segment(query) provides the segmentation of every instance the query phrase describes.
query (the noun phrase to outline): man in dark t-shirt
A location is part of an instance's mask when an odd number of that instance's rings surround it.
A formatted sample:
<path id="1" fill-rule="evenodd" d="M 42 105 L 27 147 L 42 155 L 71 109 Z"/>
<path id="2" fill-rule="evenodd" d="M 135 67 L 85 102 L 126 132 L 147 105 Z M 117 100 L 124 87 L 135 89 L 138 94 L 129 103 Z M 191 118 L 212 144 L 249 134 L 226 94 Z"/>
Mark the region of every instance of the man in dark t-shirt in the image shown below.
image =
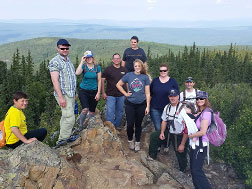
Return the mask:
<path id="1" fill-rule="evenodd" d="M 113 64 L 105 69 L 102 75 L 102 95 L 105 100 L 106 98 L 106 120 L 111 122 L 112 123 L 113 123 L 116 128 L 120 126 L 124 108 L 124 102 L 125 98 L 123 94 L 117 89 L 116 85 L 119 80 L 127 73 L 127 69 L 126 68 L 121 66 L 120 63 L 121 63 L 121 59 L 120 54 L 116 53 L 112 56 L 112 60 Z M 105 93 L 105 80 L 107 84 L 106 91 Z"/>
<path id="2" fill-rule="evenodd" d="M 139 59 L 143 61 L 143 62 L 147 69 L 147 62 L 146 64 L 147 59 L 146 55 L 143 49 L 138 47 L 138 41 L 139 41 L 137 36 L 133 36 L 130 41 L 131 41 L 131 47 L 126 49 L 124 52 L 123 57 L 122 66 L 127 68 L 128 72 L 133 72 L 134 70 L 134 68 L 133 63 L 135 59 Z"/>

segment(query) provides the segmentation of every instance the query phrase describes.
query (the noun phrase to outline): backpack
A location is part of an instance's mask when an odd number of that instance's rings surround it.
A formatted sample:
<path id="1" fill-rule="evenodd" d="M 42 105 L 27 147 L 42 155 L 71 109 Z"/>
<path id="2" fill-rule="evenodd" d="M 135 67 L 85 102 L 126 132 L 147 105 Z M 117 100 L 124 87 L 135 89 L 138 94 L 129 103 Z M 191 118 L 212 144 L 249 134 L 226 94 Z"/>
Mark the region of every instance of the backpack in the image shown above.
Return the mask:
<path id="1" fill-rule="evenodd" d="M 210 143 L 215 146 L 219 146 L 223 144 L 226 138 L 227 134 L 226 126 L 222 119 L 220 117 L 220 113 L 218 112 L 212 112 L 214 111 L 209 108 L 205 108 L 207 109 L 203 111 L 206 111 L 211 112 L 211 123 L 208 128 L 207 133 L 208 134 L 206 134 L 208 138 Z"/>
<path id="2" fill-rule="evenodd" d="M 83 74 L 83 78 L 84 76 L 87 71 L 87 64 L 84 64 Z M 97 75 L 98 72 L 98 67 L 95 63 L 94 66 L 94 68 Z M 92 71 L 91 70 L 91 72 L 92 72 Z"/>
<path id="3" fill-rule="evenodd" d="M 4 120 L 0 122 L 0 148 L 4 147 L 6 144 L 6 137 L 4 125 Z"/>
<path id="4" fill-rule="evenodd" d="M 171 108 L 171 106 L 173 105 L 169 104 L 166 109 L 166 114 L 167 118 L 166 118 L 168 126 L 169 133 L 176 134 L 181 134 L 184 130 L 185 128 L 183 124 L 179 124 L 176 120 L 178 117 L 178 115 L 182 109 L 180 106 L 179 111 L 178 108 L 181 103 L 178 103 L 176 107 L 176 108 L 175 112 L 173 116 L 171 115 L 169 115 Z M 173 120 L 169 120 L 169 117 L 173 117 L 174 118 Z M 182 106 L 184 105 L 180 105 Z"/>
<path id="5" fill-rule="evenodd" d="M 195 96 L 195 98 L 186 98 L 186 90 L 184 90 L 183 93 L 183 101 L 194 99 L 196 99 L 196 95 Z M 197 91 L 199 90 L 195 89 L 195 95 L 196 93 L 197 95 Z"/>

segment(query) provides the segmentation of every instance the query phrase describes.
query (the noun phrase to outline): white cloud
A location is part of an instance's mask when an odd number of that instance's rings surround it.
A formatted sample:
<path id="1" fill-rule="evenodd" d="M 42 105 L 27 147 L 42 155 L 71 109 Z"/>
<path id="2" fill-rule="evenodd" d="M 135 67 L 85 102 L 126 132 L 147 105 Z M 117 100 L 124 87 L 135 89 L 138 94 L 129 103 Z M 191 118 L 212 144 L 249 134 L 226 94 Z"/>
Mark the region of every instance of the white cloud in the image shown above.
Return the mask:
<path id="1" fill-rule="evenodd" d="M 147 10 L 150 11 L 154 9 L 156 4 L 157 4 L 157 0 L 147 0 L 147 7 L 148 5 Z"/>
<path id="2" fill-rule="evenodd" d="M 222 2 L 222 0 L 216 0 L 216 4 L 221 4 Z"/>

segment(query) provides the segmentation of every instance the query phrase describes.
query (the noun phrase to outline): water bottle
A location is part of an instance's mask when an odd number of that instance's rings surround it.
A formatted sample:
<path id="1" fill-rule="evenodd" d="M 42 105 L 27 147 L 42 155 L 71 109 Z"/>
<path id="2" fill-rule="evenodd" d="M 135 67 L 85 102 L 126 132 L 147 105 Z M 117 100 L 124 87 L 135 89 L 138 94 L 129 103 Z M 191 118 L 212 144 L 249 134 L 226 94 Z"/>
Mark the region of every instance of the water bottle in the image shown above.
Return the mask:
<path id="1" fill-rule="evenodd" d="M 75 115 L 78 115 L 78 105 L 76 100 L 75 103 L 75 110 L 74 111 Z"/>

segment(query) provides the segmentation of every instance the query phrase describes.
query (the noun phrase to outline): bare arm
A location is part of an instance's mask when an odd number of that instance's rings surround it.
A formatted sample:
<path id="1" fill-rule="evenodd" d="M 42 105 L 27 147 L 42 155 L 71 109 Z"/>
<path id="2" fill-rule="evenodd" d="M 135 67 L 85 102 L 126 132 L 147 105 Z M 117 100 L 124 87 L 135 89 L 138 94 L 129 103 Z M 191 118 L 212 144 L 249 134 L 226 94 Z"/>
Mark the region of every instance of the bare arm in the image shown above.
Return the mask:
<path id="1" fill-rule="evenodd" d="M 101 72 L 99 72 L 98 74 L 97 72 L 97 76 L 98 88 L 97 93 L 95 97 L 96 101 L 99 101 L 100 97 L 101 87 Z"/>
<path id="2" fill-rule="evenodd" d="M 32 142 L 37 140 L 35 137 L 28 139 L 23 135 L 17 127 L 11 127 L 11 130 L 13 134 L 23 142 L 23 143 L 28 144 Z"/>
<path id="3" fill-rule="evenodd" d="M 121 80 L 119 80 L 117 84 L 116 85 L 116 86 L 121 93 L 126 97 L 130 96 L 133 94 L 130 92 L 126 92 L 123 88 L 124 82 Z"/>
<path id="4" fill-rule="evenodd" d="M 51 78 L 54 88 L 54 89 L 57 94 L 59 98 L 59 105 L 63 107 L 67 106 L 66 105 L 66 101 L 63 95 L 60 87 L 59 78 L 59 72 L 55 71 L 54 72 L 50 72 Z"/>
<path id="5" fill-rule="evenodd" d="M 150 86 L 149 85 L 145 86 L 146 103 L 148 105 L 146 106 L 145 115 L 147 115 L 149 113 L 150 109 Z"/>
<path id="6" fill-rule="evenodd" d="M 83 71 L 82 66 L 83 65 L 86 58 L 84 55 L 81 59 L 81 61 L 79 65 L 76 70 L 76 75 L 80 75 Z"/>
<path id="7" fill-rule="evenodd" d="M 188 134 L 185 134 L 184 132 L 183 137 L 181 143 L 178 147 L 178 152 L 181 152 L 179 153 L 184 152 L 185 144 L 188 138 Z"/>
<path id="8" fill-rule="evenodd" d="M 122 61 L 121 66 L 124 67 L 125 67 L 126 63 L 125 61 Z"/>
<path id="9" fill-rule="evenodd" d="M 165 138 L 164 133 L 166 129 L 167 123 L 166 121 L 162 121 L 161 126 L 161 132 L 159 138 L 162 140 L 166 139 Z"/>
<path id="10" fill-rule="evenodd" d="M 197 132 L 191 135 L 189 135 L 189 138 L 199 137 L 205 135 L 207 131 L 209 123 L 209 121 L 204 119 L 201 121 L 201 124 L 200 131 Z"/>
<path id="11" fill-rule="evenodd" d="M 105 100 L 107 97 L 105 90 L 105 82 L 106 78 L 102 78 L 101 81 L 101 86 L 103 99 Z"/>

